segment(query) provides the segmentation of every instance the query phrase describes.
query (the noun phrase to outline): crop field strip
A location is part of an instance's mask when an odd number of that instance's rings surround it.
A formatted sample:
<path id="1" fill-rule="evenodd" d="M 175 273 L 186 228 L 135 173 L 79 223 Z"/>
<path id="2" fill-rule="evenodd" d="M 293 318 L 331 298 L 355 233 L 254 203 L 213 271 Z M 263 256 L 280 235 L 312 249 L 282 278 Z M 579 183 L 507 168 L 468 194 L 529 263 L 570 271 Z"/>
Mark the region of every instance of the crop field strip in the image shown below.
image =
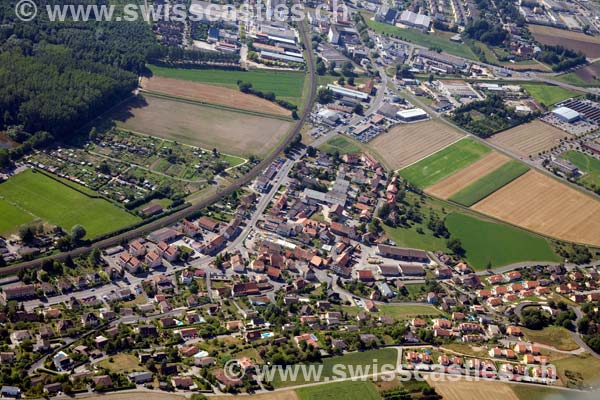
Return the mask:
<path id="1" fill-rule="evenodd" d="M 439 198 L 446 199 L 470 185 L 485 175 L 509 162 L 510 158 L 500 153 L 493 151 L 484 156 L 480 159 L 466 168 L 460 170 L 446 178 L 431 186 L 427 187 L 425 191 L 429 194 Z"/>
<path id="2" fill-rule="evenodd" d="M 561 139 L 569 138 L 571 135 L 559 129 L 539 120 L 520 125 L 494 135 L 488 140 L 492 143 L 506 150 L 514 153 L 521 157 L 529 157 L 548 150 L 559 144 Z"/>
<path id="3" fill-rule="evenodd" d="M 236 156 L 263 155 L 279 143 L 291 125 L 290 121 L 213 108 L 165 98 L 152 96 L 147 96 L 141 101 L 126 103 L 119 111 L 112 113 L 112 118 L 117 121 L 117 125 L 123 129 L 171 140 L 206 149 L 216 148 Z"/>
<path id="4" fill-rule="evenodd" d="M 471 184 L 454 194 L 448 199 L 465 206 L 469 207 L 478 202 L 519 177 L 524 174 L 529 170 L 528 166 L 518 161 L 511 160 L 488 174 L 480 178 Z"/>
<path id="5" fill-rule="evenodd" d="M 456 172 L 472 164 L 488 153 L 492 151 L 489 147 L 471 138 L 465 138 L 433 154 L 406 168 L 400 170 L 399 174 L 413 184 L 423 188 L 430 186 L 442 180 Z"/>
<path id="6" fill-rule="evenodd" d="M 445 124 L 435 121 L 428 121 L 409 124 L 401 124 L 378 136 L 369 143 L 369 146 L 375 150 L 384 160 L 389 167 L 394 170 L 408 166 L 430 155 L 459 140 L 464 136 L 456 130 Z"/>
<path id="7" fill-rule="evenodd" d="M 600 246 L 600 205 L 599 201 L 544 174 L 531 170 L 471 207 L 474 210 L 493 217 L 547 236 L 569 241 L 597 246 Z"/>
<path id="8" fill-rule="evenodd" d="M 266 114 L 271 114 L 279 116 L 290 116 L 290 111 L 272 102 L 250 94 L 243 93 L 238 90 L 220 87 L 204 83 L 185 81 L 179 79 L 160 77 L 156 77 L 149 78 L 141 78 L 141 86 L 145 91 L 161 93 L 177 98 L 181 98 L 223 106 Z"/>

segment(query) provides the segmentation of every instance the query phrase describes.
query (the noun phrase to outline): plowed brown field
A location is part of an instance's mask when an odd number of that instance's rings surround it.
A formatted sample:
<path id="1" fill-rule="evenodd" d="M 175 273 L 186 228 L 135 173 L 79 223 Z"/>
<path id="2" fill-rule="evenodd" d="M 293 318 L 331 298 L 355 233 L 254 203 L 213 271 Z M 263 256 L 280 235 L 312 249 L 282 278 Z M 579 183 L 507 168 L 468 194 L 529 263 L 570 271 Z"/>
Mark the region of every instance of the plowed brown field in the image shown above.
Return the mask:
<path id="1" fill-rule="evenodd" d="M 204 102 L 257 112 L 285 116 L 290 116 L 290 111 L 274 103 L 256 96 L 243 93 L 237 90 L 227 88 L 208 84 L 154 76 L 150 78 L 145 77 L 141 79 L 141 87 L 147 91 L 163 93 L 171 96 L 184 98 L 196 101 Z"/>
<path id="2" fill-rule="evenodd" d="M 571 135 L 557 128 L 536 119 L 535 121 L 521 125 L 494 135 L 489 141 L 501 147 L 522 157 L 528 157 L 531 155 L 536 155 L 541 152 L 546 151 L 559 144 L 560 139 L 569 138 Z"/>
<path id="3" fill-rule="evenodd" d="M 580 51 L 585 54 L 587 58 L 596 58 L 600 57 L 600 36 L 587 35 L 580 32 L 570 31 L 546 26 L 536 25 L 529 25 L 528 27 L 536 40 L 546 45 L 560 45 L 566 48 Z"/>

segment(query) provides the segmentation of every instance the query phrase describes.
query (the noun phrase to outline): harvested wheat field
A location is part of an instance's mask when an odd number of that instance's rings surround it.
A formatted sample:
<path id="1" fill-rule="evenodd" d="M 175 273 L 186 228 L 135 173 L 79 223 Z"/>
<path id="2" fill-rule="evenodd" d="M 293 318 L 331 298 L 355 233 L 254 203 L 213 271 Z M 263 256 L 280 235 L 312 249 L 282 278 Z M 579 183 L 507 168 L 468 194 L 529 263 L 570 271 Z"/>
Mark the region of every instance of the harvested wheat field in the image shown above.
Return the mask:
<path id="1" fill-rule="evenodd" d="M 519 399 L 508 384 L 504 383 L 487 380 L 473 381 L 469 381 L 463 378 L 456 376 L 452 377 L 448 377 L 443 380 L 437 379 L 432 379 L 428 376 L 426 380 L 435 389 L 438 394 L 442 396 L 444 400 L 479 400 L 483 399 L 506 400 L 519 400 Z"/>
<path id="2" fill-rule="evenodd" d="M 153 78 L 141 78 L 141 87 L 145 90 L 152 92 L 164 93 L 171 96 L 184 98 L 196 101 L 210 103 L 245 110 L 283 116 L 290 116 L 290 111 L 274 103 L 256 96 L 243 93 L 237 90 L 196 82 L 185 81 L 177 79 L 153 76 Z"/>
<path id="3" fill-rule="evenodd" d="M 428 121 L 419 123 L 405 124 L 401 124 L 378 136 L 374 140 L 370 142 L 370 146 L 381 156 L 389 167 L 394 170 L 405 167 L 428 156 L 453 143 L 462 138 L 463 135 L 446 124 L 435 121 Z"/>
<path id="4" fill-rule="evenodd" d="M 589 58 L 596 58 L 600 57 L 600 36 L 595 36 L 589 35 L 579 32 L 571 31 L 539 25 L 529 25 L 528 28 L 532 33 L 536 41 L 546 45 L 560 45 L 566 48 L 580 51 Z"/>
<path id="5" fill-rule="evenodd" d="M 295 391 L 291 390 L 285 390 L 281 391 L 276 391 L 268 393 L 264 393 L 247 396 L 238 396 L 238 397 L 249 400 L 298 400 L 299 398 Z M 210 399 L 213 400 L 231 400 L 233 396 L 211 396 Z"/>
<path id="6" fill-rule="evenodd" d="M 515 127 L 497 134 L 489 139 L 490 142 L 518 155 L 522 157 L 528 157 L 531 155 L 536 155 L 541 152 L 546 151 L 559 144 L 560 140 L 565 138 L 569 138 L 571 135 L 561 130 L 539 120 L 535 120 Z"/>
<path id="7" fill-rule="evenodd" d="M 480 178 L 495 170 L 508 162 L 510 158 L 498 152 L 490 152 L 479 160 L 465 168 L 462 169 L 439 182 L 425 189 L 428 194 L 444 199 L 448 198 L 476 181 Z"/>
<path id="8" fill-rule="evenodd" d="M 191 104 L 174 100 L 170 100 L 147 95 L 126 103 L 119 110 L 112 113 L 111 117 L 116 121 L 118 126 L 124 129 L 176 141 L 183 143 L 208 149 L 215 147 L 220 151 L 235 155 L 243 156 L 256 155 L 262 156 L 275 146 L 285 135 L 292 124 L 288 121 L 277 119 Z"/>
<path id="9" fill-rule="evenodd" d="M 548 176 L 535 171 L 529 171 L 476 204 L 470 208 L 477 211 L 525 228 L 544 235 L 568 241 L 583 243 L 593 245 L 600 245 L 600 202 L 591 197 Z"/>

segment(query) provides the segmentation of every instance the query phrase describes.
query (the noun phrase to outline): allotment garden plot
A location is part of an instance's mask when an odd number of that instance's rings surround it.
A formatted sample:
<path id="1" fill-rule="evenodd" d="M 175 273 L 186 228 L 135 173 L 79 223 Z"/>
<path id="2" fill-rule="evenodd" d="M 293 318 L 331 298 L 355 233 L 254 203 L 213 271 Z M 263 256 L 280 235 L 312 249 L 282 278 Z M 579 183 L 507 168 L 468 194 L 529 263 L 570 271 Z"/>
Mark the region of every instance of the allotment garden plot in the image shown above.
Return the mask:
<path id="1" fill-rule="evenodd" d="M 117 125 L 125 129 L 208 149 L 216 148 L 220 151 L 246 157 L 253 155 L 263 156 L 281 141 L 290 128 L 291 121 L 255 115 L 250 113 L 231 111 L 209 106 L 205 106 L 167 99 L 149 96 L 145 96 L 128 103 L 118 112 L 113 113 L 112 118 L 117 121 Z"/>
<path id="2" fill-rule="evenodd" d="M 387 132 L 380 135 L 373 140 L 369 144 L 384 160 L 387 165 L 394 170 L 405 167 L 459 140 L 463 135 L 448 125 L 435 121 L 429 121 L 420 123 L 406 124 L 401 124 L 394 127 Z"/>

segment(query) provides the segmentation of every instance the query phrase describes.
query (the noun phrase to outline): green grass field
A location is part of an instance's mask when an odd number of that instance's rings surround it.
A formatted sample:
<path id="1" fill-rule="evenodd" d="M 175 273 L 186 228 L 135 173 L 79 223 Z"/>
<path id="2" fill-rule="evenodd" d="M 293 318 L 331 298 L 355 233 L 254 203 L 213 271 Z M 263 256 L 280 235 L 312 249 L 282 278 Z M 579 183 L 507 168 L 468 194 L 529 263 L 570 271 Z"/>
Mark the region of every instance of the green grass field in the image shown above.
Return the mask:
<path id="1" fill-rule="evenodd" d="M 19 226 L 32 221 L 34 217 L 16 206 L 7 202 L 0 197 L 0 215 L 2 216 L 0 219 L 0 235 L 4 235 L 12 233 L 16 231 Z M 0 184 L 0 188 L 2 187 Z"/>
<path id="2" fill-rule="evenodd" d="M 301 400 L 326 400 L 331 399 L 360 400 L 378 400 L 381 398 L 374 386 L 372 382 L 368 381 L 364 382 L 360 381 L 347 381 L 302 388 L 295 390 Z"/>
<path id="3" fill-rule="evenodd" d="M 326 153 L 332 154 L 337 150 L 339 154 L 356 153 L 362 151 L 358 144 L 354 143 L 351 139 L 344 136 L 339 135 L 336 136 L 319 147 L 319 151 L 320 150 Z"/>
<path id="4" fill-rule="evenodd" d="M 535 400 L 539 399 L 550 400 L 569 400 L 573 399 L 582 400 L 595 400 L 596 398 L 594 393 L 587 393 L 581 392 L 574 396 L 572 391 L 556 389 L 549 387 L 544 387 L 540 385 L 530 385 L 510 384 L 511 389 L 520 400 Z"/>
<path id="5" fill-rule="evenodd" d="M 236 89 L 238 88 L 237 81 L 239 80 L 250 83 L 256 89 L 265 92 L 273 92 L 277 98 L 281 98 L 292 102 L 298 105 L 302 94 L 305 76 L 304 72 L 288 71 L 257 70 L 245 71 L 210 69 L 192 69 L 161 67 L 150 65 L 149 68 L 153 75 L 164 77 L 212 84 Z"/>
<path id="6" fill-rule="evenodd" d="M 376 359 L 379 366 L 386 364 L 395 366 L 397 361 L 397 350 L 393 349 L 377 349 L 361 352 L 355 352 L 340 356 L 324 358 L 321 363 L 315 364 L 317 369 L 321 369 L 320 378 L 318 381 L 324 382 L 328 378 L 330 380 L 342 377 L 339 373 L 351 373 L 351 367 L 357 376 L 373 374 L 373 365 Z M 275 373 L 273 378 L 272 385 L 276 388 L 300 385 L 317 381 L 314 376 L 304 376 L 301 369 L 295 379 L 288 376 L 284 381 L 280 373 Z M 337 366 L 337 370 L 333 368 Z"/>
<path id="7" fill-rule="evenodd" d="M 557 86 L 550 85 L 544 84 L 528 84 L 522 84 L 522 87 L 537 101 L 544 104 L 544 105 L 549 106 L 564 100 L 571 97 L 578 96 L 580 93 Z"/>
<path id="8" fill-rule="evenodd" d="M 442 315 L 442 312 L 434 307 L 429 305 L 379 305 L 377 314 L 380 315 L 388 316 L 396 320 L 404 320 L 416 317 L 417 316 L 438 316 Z"/>
<path id="9" fill-rule="evenodd" d="M 15 204 L 32 215 L 31 219 L 36 218 L 60 226 L 68 232 L 75 225 L 79 224 L 83 225 L 87 232 L 87 238 L 93 238 L 128 226 L 138 222 L 139 218 L 121 209 L 105 200 L 91 198 L 44 175 L 31 170 L 27 170 L 11 178 L 0 185 L 0 197 Z M 23 214 L 15 214 L 13 206 L 9 214 L 13 222 L 20 224 L 25 222 Z M 6 229 L 3 216 L 2 229 Z"/>
<path id="10" fill-rule="evenodd" d="M 466 167 L 476 161 L 492 149 L 470 138 L 466 138 L 455 143 L 404 169 L 400 170 L 400 175 L 412 183 L 420 187 L 425 188 L 438 182 L 448 176 L 461 169 Z"/>
<path id="11" fill-rule="evenodd" d="M 463 247 L 466 251 L 466 261 L 476 270 L 484 270 L 489 262 L 495 267 L 526 261 L 560 261 L 559 257 L 554 253 L 546 239 L 507 225 L 484 221 L 480 219 L 459 213 L 451 213 L 446 218 L 445 223 L 452 236 L 460 239 Z"/>
<path id="12" fill-rule="evenodd" d="M 569 161 L 579 168 L 581 171 L 587 174 L 578 179 L 585 184 L 591 186 L 600 186 L 600 160 L 594 158 L 576 151 L 566 151 L 561 157 Z"/>
<path id="13" fill-rule="evenodd" d="M 424 33 L 416 29 L 408 28 L 404 29 L 394 26 L 369 19 L 371 17 L 364 13 L 363 15 L 369 28 L 378 33 L 387 35 L 422 46 L 429 48 L 439 48 L 448 53 L 457 56 L 475 60 L 479 59 L 466 44 L 456 43 L 441 35 Z"/>
<path id="14" fill-rule="evenodd" d="M 575 341 L 572 338 L 569 331 L 562 327 L 550 325 L 540 330 L 535 330 L 523 328 L 523 332 L 528 339 L 537 343 L 555 347 L 559 350 L 569 351 L 578 349 L 579 347 Z"/>
<path id="15" fill-rule="evenodd" d="M 416 224 L 409 228 L 395 228 L 384 225 L 382 225 L 388 237 L 395 242 L 397 246 L 404 247 L 423 249 L 434 251 L 438 250 L 443 251 L 447 251 L 446 240 L 442 238 L 436 237 L 426 228 L 426 222 L 420 224 Z M 424 233 L 417 232 L 417 228 L 421 228 Z"/>
<path id="16" fill-rule="evenodd" d="M 448 199 L 468 207 L 469 207 L 481 200 L 520 176 L 530 169 L 525 164 L 512 160 L 486 175 L 476 181 L 453 195 Z"/>

